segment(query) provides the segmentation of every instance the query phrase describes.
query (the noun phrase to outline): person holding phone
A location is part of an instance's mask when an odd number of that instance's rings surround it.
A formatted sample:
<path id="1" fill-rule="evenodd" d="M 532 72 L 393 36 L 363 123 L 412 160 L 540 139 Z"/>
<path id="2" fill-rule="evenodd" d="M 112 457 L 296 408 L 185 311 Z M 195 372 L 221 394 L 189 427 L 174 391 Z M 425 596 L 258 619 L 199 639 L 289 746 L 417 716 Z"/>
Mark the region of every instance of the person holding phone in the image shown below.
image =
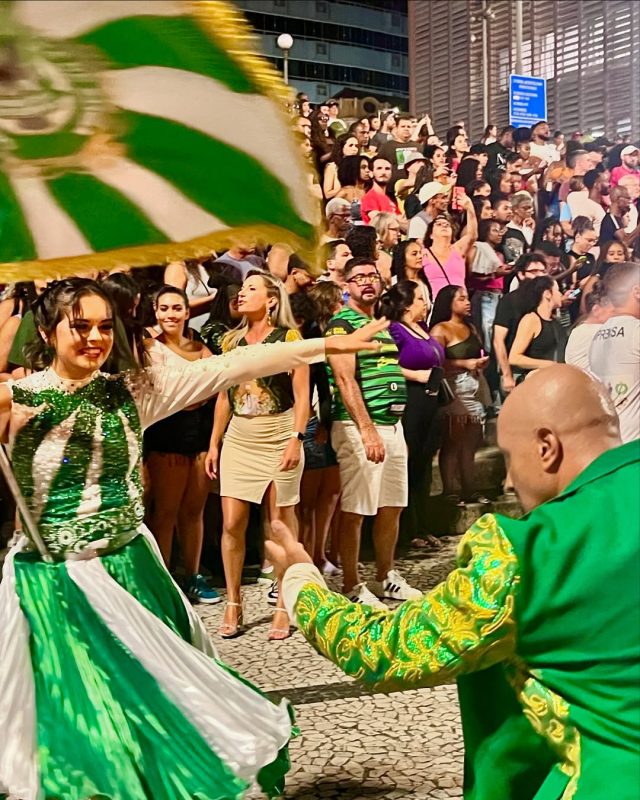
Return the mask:
<path id="1" fill-rule="evenodd" d="M 452 220 L 447 215 L 440 213 L 428 225 L 424 239 L 426 250 L 423 260 L 423 268 L 435 296 L 445 285 L 464 285 L 466 276 L 465 259 L 470 249 L 477 239 L 478 226 L 474 208 L 470 199 L 465 194 L 460 203 L 461 209 L 466 212 L 466 226 L 461 236 L 457 238 Z"/>
<path id="2" fill-rule="evenodd" d="M 481 340 L 470 318 L 471 306 L 466 287 L 459 285 L 447 285 L 442 288 L 436 298 L 431 318 L 431 336 L 444 347 L 446 380 L 454 399 L 445 409 L 446 417 L 439 459 L 444 495 L 454 506 L 463 507 L 468 503 L 490 504 L 489 500 L 475 490 L 475 454 L 481 443 L 486 410 L 491 401 L 488 387 L 483 373 L 489 362 L 482 349 Z"/>

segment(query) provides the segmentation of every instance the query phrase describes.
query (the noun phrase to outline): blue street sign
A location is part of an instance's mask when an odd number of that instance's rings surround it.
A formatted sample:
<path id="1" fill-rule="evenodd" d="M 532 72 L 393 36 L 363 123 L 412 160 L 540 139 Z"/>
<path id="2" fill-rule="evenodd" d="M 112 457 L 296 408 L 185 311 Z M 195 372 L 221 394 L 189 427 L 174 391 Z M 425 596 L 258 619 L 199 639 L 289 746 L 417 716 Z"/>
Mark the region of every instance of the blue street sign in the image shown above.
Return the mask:
<path id="1" fill-rule="evenodd" d="M 546 79 L 532 76 L 522 76 L 511 74 L 509 86 L 509 124 L 516 126 L 531 126 L 540 120 L 547 120 Z"/>

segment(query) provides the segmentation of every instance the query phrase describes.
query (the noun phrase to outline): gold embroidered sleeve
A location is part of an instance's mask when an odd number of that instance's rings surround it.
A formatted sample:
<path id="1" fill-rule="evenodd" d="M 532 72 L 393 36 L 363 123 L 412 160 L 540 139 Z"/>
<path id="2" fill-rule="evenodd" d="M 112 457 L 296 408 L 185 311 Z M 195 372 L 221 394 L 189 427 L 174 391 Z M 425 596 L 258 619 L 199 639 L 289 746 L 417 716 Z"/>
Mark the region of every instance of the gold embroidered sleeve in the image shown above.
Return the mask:
<path id="1" fill-rule="evenodd" d="M 404 602 L 396 612 L 376 611 L 368 607 L 351 603 L 343 596 L 313 584 L 307 584 L 298 595 L 295 609 L 299 628 L 317 650 L 335 663 L 347 674 L 388 691 L 434 685 L 449 682 L 460 674 L 486 668 L 510 656 L 515 649 L 514 593 L 518 580 L 517 560 L 510 542 L 492 515 L 485 515 L 472 526 L 462 539 L 457 554 L 457 567 L 446 580 L 419 600 Z"/>

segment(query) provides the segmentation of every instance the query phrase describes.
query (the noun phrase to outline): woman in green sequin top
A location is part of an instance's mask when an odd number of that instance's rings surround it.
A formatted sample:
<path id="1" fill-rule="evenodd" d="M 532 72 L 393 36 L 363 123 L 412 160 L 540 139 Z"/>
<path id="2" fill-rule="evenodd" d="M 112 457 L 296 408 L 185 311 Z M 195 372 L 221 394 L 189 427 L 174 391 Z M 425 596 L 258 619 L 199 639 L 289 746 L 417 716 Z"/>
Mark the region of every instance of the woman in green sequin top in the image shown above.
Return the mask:
<path id="1" fill-rule="evenodd" d="M 53 284 L 39 299 L 34 315 L 51 367 L 17 382 L 0 385 L 0 412 L 10 412 L 11 455 L 16 478 L 53 562 L 45 561 L 24 535 L 6 556 L 0 593 L 0 792 L 30 800 L 103 796 L 142 800 L 173 800 L 177 797 L 238 798 L 256 780 L 269 795 L 280 793 L 288 766 L 287 744 L 292 731 L 288 704 L 275 705 L 219 662 L 197 616 L 164 567 L 152 536 L 143 524 L 140 467 L 142 430 L 152 423 L 241 382 L 322 360 L 326 353 L 376 348 L 369 340 L 381 328 L 375 324 L 353 336 L 242 348 L 230 354 L 178 366 L 156 366 L 112 376 L 99 371 L 113 348 L 113 312 L 106 295 L 94 281 L 71 279 Z"/>

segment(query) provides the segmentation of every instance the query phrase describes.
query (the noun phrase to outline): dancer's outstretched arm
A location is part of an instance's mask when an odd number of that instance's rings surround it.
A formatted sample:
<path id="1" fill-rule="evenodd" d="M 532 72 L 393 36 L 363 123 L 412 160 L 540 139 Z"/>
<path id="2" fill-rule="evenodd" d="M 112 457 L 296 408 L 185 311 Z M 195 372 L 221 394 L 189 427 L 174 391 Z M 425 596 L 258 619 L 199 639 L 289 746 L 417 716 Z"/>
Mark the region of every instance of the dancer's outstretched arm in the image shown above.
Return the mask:
<path id="1" fill-rule="evenodd" d="M 364 605 L 352 603 L 342 595 L 330 592 L 320 574 L 286 530 L 274 522 L 275 545 L 267 544 L 269 557 L 277 568 L 287 567 L 282 584 L 285 603 L 300 629 L 313 646 L 351 676 L 387 691 L 416 688 L 450 682 L 458 675 L 486 668 L 511 656 L 515 649 L 514 592 L 519 579 L 517 561 L 510 542 L 502 531 L 493 515 L 485 515 L 472 526 L 460 543 L 457 568 L 439 585 L 418 600 L 404 602 L 396 611 L 377 611 Z"/>
<path id="2" fill-rule="evenodd" d="M 328 355 L 380 349 L 374 337 L 388 326 L 385 320 L 376 320 L 347 336 L 332 336 L 326 338 L 252 345 L 235 349 L 223 355 L 196 361 L 183 366 L 154 366 L 129 374 L 129 384 L 137 403 L 143 428 L 192 404 L 200 402 L 241 382 L 289 371 L 297 367 L 322 361 Z"/>

